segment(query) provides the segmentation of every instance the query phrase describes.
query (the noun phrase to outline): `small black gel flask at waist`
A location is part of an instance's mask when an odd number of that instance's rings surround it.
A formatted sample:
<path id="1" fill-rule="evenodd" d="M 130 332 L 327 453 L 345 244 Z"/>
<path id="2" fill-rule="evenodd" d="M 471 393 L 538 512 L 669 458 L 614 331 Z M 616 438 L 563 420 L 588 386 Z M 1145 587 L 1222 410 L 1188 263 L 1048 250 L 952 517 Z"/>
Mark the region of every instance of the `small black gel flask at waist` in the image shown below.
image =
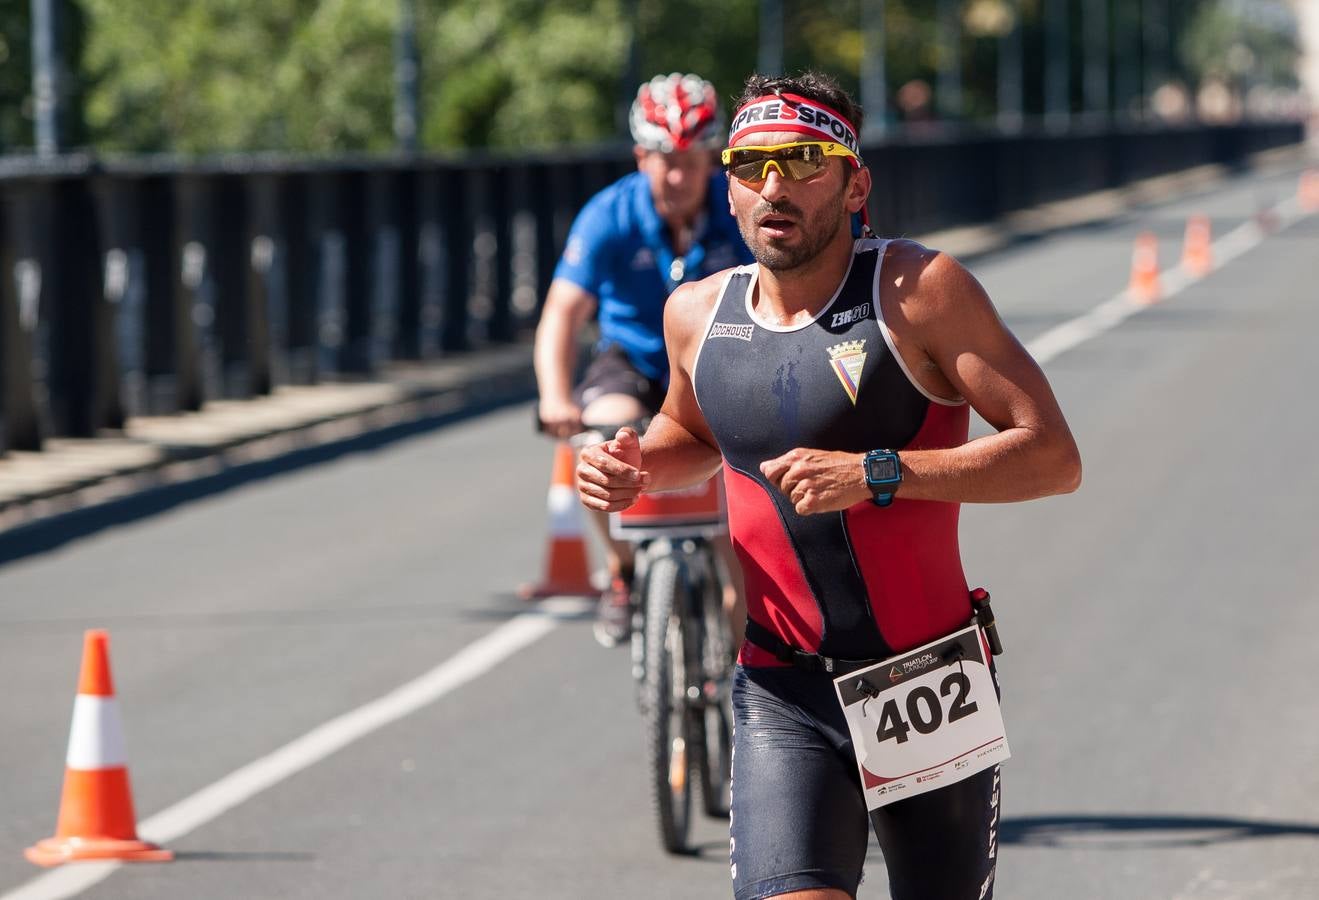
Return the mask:
<path id="1" fill-rule="evenodd" d="M 987 641 L 992 655 L 997 656 L 1003 654 L 1003 647 L 998 634 L 995 619 L 990 604 L 990 596 L 987 590 L 983 588 L 976 588 L 970 592 L 970 598 L 975 617 L 984 634 Z"/>

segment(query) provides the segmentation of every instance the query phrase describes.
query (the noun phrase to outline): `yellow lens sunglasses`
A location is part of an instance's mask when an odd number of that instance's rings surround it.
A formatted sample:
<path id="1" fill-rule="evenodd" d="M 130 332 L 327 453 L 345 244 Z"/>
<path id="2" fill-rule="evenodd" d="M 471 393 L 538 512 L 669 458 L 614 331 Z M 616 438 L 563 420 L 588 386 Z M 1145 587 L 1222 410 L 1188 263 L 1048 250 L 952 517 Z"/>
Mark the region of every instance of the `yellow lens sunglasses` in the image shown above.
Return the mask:
<path id="1" fill-rule="evenodd" d="M 822 170 L 831 156 L 850 158 L 859 166 L 859 159 L 855 153 L 844 145 L 835 142 L 807 141 L 767 146 L 743 146 L 724 149 L 721 155 L 722 162 L 732 176 L 741 181 L 754 183 L 764 181 L 772 165 L 784 179 L 803 180 L 814 176 Z"/>

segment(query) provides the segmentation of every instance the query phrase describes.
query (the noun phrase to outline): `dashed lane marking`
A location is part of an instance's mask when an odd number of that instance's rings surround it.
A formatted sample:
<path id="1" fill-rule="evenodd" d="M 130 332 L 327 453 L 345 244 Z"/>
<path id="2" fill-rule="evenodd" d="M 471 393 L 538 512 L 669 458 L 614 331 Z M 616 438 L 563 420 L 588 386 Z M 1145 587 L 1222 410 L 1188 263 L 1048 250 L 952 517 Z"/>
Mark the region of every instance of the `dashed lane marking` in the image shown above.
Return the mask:
<path id="1" fill-rule="evenodd" d="M 1205 275 L 1195 275 L 1179 265 L 1161 274 L 1163 290 L 1161 303 L 1208 277 L 1228 263 L 1257 246 L 1270 236 L 1307 217 L 1296 196 L 1279 203 L 1224 235 L 1211 245 L 1214 267 Z M 1083 314 L 1054 327 L 1026 343 L 1026 348 L 1041 366 L 1079 345 L 1117 326 L 1127 319 L 1158 304 L 1145 303 L 1135 299 L 1125 289 Z M 1261 218 L 1273 220 L 1274 225 L 1267 230 L 1259 224 Z"/>

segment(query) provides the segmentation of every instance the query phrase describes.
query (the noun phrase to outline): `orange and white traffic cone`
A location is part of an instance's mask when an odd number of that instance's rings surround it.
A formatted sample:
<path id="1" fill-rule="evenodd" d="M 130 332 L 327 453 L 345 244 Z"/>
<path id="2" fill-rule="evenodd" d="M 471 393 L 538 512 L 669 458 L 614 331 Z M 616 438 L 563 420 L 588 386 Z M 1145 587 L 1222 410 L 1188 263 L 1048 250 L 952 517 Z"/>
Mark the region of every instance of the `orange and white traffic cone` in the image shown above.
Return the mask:
<path id="1" fill-rule="evenodd" d="M 576 453 L 567 442 L 560 442 L 556 451 L 547 501 L 549 517 L 549 538 L 544 577 L 541 582 L 522 586 L 519 591 L 521 597 L 528 600 L 554 596 L 598 596 L 600 592 L 591 582 L 584 528 L 584 513 L 579 500 L 575 482 Z"/>
<path id="2" fill-rule="evenodd" d="M 1213 269 L 1211 226 L 1209 218 L 1204 215 L 1193 215 L 1188 220 L 1185 233 L 1182 262 L 1183 269 L 1193 276 L 1205 276 Z"/>
<path id="3" fill-rule="evenodd" d="M 111 678 L 108 655 L 108 633 L 98 630 L 86 631 L 79 683 L 73 712 L 62 797 L 55 836 L 38 842 L 24 852 L 31 862 L 47 867 L 82 860 L 165 861 L 173 858 L 172 852 L 138 839 L 126 761 L 125 742 Z"/>
<path id="4" fill-rule="evenodd" d="M 1131 277 L 1127 294 L 1135 301 L 1147 304 L 1157 302 L 1162 296 L 1158 259 L 1158 238 L 1151 232 L 1146 231 L 1139 234 L 1136 239 L 1133 254 Z"/>
<path id="5" fill-rule="evenodd" d="M 1319 212 L 1319 169 L 1309 169 L 1301 175 L 1298 193 L 1299 200 L 1302 210 L 1308 213 Z"/>

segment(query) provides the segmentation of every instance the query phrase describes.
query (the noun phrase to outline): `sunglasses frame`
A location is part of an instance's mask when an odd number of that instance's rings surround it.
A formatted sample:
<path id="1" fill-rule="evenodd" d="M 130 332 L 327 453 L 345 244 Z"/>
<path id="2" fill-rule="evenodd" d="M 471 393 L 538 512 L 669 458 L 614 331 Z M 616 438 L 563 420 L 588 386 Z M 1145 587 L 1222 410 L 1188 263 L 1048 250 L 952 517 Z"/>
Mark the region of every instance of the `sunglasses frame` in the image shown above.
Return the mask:
<path id="1" fill-rule="evenodd" d="M 821 148 L 825 158 L 832 157 L 850 158 L 857 167 L 861 164 L 858 156 L 845 145 L 836 142 L 824 141 L 798 141 L 777 145 L 748 145 L 726 148 L 721 153 L 721 161 L 730 174 L 736 165 L 732 162 L 734 154 L 745 151 L 754 151 L 762 153 L 769 153 L 786 150 L 792 148 L 813 146 Z M 772 157 L 763 157 L 753 162 L 762 163 L 759 178 L 743 178 L 734 174 L 738 180 L 750 183 L 762 182 L 767 179 L 767 171 L 772 165 L 784 179 L 795 180 L 785 169 L 784 164 L 793 160 L 783 160 Z M 813 177 L 823 169 L 823 165 L 806 178 Z"/>

